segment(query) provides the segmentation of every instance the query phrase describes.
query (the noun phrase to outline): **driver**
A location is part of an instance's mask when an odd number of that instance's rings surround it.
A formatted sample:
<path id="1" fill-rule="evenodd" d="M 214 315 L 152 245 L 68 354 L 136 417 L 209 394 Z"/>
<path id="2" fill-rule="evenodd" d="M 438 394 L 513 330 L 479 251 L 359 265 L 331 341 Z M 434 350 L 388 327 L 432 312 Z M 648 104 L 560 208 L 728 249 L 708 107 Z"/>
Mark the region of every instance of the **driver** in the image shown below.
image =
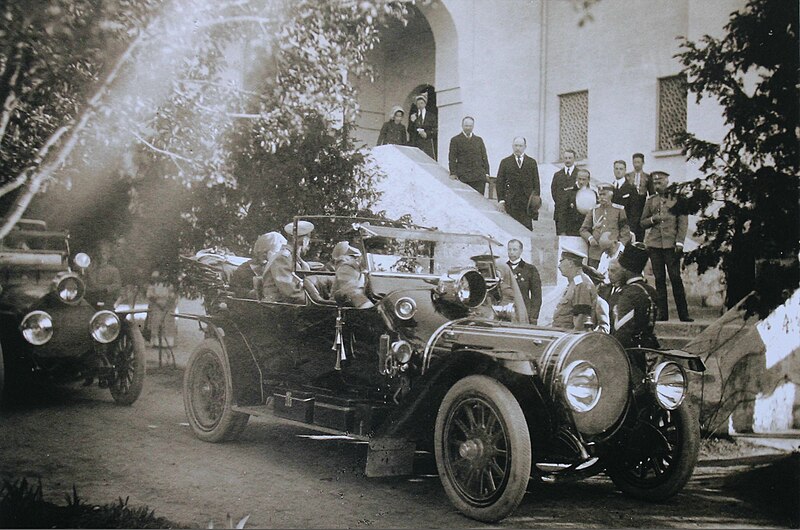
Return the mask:
<path id="1" fill-rule="evenodd" d="M 610 299 L 612 329 L 611 334 L 626 348 L 640 347 L 651 348 L 659 348 L 659 343 L 654 332 L 657 309 L 656 301 L 657 295 L 655 289 L 644 280 L 642 272 L 648 259 L 647 249 L 640 243 L 634 243 L 626 246 L 619 257 L 611 262 L 609 269 L 609 276 L 614 286 Z"/>
<path id="2" fill-rule="evenodd" d="M 359 249 L 350 246 L 348 241 L 340 241 L 333 249 L 333 257 L 335 268 L 335 278 L 332 290 L 333 297 L 339 305 L 351 306 L 361 309 L 371 308 L 373 304 L 366 295 L 365 282 L 365 277 L 361 269 L 360 259 L 362 254 Z"/>
<path id="3" fill-rule="evenodd" d="M 299 220 L 297 224 L 297 230 L 295 235 L 293 222 L 284 226 L 284 231 L 288 237 L 287 243 L 283 245 L 280 249 L 267 263 L 264 270 L 262 294 L 264 300 L 301 304 L 305 304 L 305 294 L 300 279 L 292 272 L 296 270 L 311 271 L 309 264 L 301 258 L 308 250 L 310 243 L 310 235 L 315 226 L 309 221 Z M 296 262 L 294 264 L 292 259 L 293 247 L 297 250 Z"/>

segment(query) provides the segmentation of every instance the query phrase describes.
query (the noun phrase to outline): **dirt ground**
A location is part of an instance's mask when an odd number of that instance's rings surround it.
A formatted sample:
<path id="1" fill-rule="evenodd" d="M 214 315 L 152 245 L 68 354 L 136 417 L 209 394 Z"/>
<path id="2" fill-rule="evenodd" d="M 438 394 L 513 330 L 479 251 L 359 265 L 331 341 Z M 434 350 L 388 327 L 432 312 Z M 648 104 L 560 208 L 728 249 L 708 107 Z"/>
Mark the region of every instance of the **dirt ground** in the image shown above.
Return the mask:
<path id="1" fill-rule="evenodd" d="M 310 528 L 417 527 L 486 527 L 461 515 L 450 505 L 440 484 L 431 454 L 418 453 L 411 478 L 368 478 L 364 475 L 367 447 L 362 443 L 322 436 L 310 429 L 285 425 L 272 418 L 253 418 L 239 441 L 223 444 L 204 443 L 193 436 L 186 421 L 181 394 L 183 366 L 198 338 L 190 322 L 180 328 L 176 356 L 178 368 L 158 367 L 156 350 L 148 349 L 148 378 L 141 398 L 131 407 L 116 407 L 108 391 L 93 387 L 32 387 L 26 401 L 13 404 L 0 414 L 0 479 L 41 479 L 46 500 L 61 503 L 74 484 L 81 498 L 97 505 L 129 496 L 131 505 L 147 505 L 159 515 L 194 527 L 223 526 L 227 512 L 236 520 L 249 513 L 248 527 Z M 775 481 L 749 480 L 754 465 L 732 465 L 737 449 L 720 443 L 704 445 L 701 464 L 684 492 L 664 504 L 648 504 L 624 497 L 604 475 L 573 484 L 532 485 L 518 510 L 498 527 L 770 527 L 788 525 L 785 505 L 776 507 L 782 496 L 770 494 Z M 756 449 L 749 454 L 769 458 L 776 450 Z"/>

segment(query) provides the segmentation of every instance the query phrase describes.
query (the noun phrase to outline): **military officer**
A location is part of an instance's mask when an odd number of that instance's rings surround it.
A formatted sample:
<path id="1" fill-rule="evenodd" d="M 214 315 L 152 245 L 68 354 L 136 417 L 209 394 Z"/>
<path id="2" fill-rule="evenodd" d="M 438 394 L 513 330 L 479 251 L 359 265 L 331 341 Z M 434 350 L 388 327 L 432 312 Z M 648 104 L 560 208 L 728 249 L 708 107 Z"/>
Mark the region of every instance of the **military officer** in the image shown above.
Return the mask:
<path id="1" fill-rule="evenodd" d="M 310 222 L 301 220 L 296 223 L 289 223 L 284 228 L 284 232 L 289 236 L 287 241 L 266 265 L 263 276 L 263 299 L 267 300 L 300 304 L 305 304 L 305 293 L 300 279 L 294 274 L 295 270 L 310 270 L 310 266 L 302 258 L 309 248 L 310 242 L 310 234 L 314 229 L 314 225 Z M 294 262 L 292 256 L 294 246 L 297 252 Z"/>
<path id="2" fill-rule="evenodd" d="M 649 257 L 647 250 L 642 243 L 633 243 L 626 246 L 619 258 L 611 262 L 609 269 L 609 275 L 614 287 L 611 297 L 611 313 L 612 335 L 626 348 L 642 347 L 651 348 L 658 348 L 659 344 L 654 331 L 657 312 L 656 295 L 655 289 L 646 282 L 641 273 Z"/>
<path id="3" fill-rule="evenodd" d="M 588 330 L 594 328 L 597 299 L 597 292 L 594 283 L 582 270 L 582 261 L 588 257 L 579 251 L 569 250 L 563 250 L 559 264 L 559 271 L 568 279 L 568 285 L 554 312 L 552 326 L 562 328 L 580 330 Z"/>
<path id="4" fill-rule="evenodd" d="M 600 245 L 601 234 L 608 232 L 611 240 L 618 241 L 625 245 L 631 241 L 631 235 L 624 207 L 612 202 L 614 187 L 610 184 L 602 184 L 599 188 L 599 203 L 587 213 L 580 229 L 580 235 L 588 244 L 588 265 L 597 269 L 604 249 Z"/>
<path id="5" fill-rule="evenodd" d="M 642 213 L 641 225 L 648 230 L 643 241 L 648 251 L 656 286 L 658 310 L 657 320 L 668 321 L 668 306 L 666 277 L 669 275 L 676 307 L 680 320 L 684 322 L 694 321 L 689 315 L 684 285 L 681 276 L 681 257 L 688 226 L 688 216 L 680 210 L 677 197 L 667 193 L 669 182 L 669 174 L 662 171 L 655 171 L 651 174 L 655 188 L 655 194 L 648 197 Z"/>

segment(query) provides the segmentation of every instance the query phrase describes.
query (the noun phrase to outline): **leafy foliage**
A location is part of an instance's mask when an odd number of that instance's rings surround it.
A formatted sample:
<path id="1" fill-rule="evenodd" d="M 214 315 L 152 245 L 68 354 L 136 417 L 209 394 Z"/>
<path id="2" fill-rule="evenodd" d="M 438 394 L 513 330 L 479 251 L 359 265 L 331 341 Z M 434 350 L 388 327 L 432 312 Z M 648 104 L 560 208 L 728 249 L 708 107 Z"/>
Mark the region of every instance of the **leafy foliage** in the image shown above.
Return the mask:
<path id="1" fill-rule="evenodd" d="M 345 140 L 357 110 L 357 95 L 349 79 L 371 75 L 367 54 L 378 42 L 380 25 L 389 18 L 404 18 L 407 3 L 384 0 L 289 0 L 138 2 L 111 0 L 95 10 L 93 1 L 38 0 L 44 13 L 52 11 L 66 34 L 68 54 L 55 53 L 60 44 L 41 49 L 42 68 L 53 75 L 48 81 L 54 93 L 40 93 L 42 120 L 24 124 L 32 136 L 21 142 L 15 134 L 2 137 L 3 152 L 17 159 L 2 162 L 8 185 L 0 190 L 12 212 L 24 211 L 30 198 L 44 185 L 48 192 L 38 199 L 33 212 L 73 232 L 74 247 L 90 251 L 102 239 L 119 239 L 124 265 L 133 269 L 174 266 L 178 250 L 221 244 L 246 254 L 256 234 L 282 225 L 298 213 L 353 212 L 369 208 L 375 197 L 371 185 L 376 175 L 367 165 L 366 154 Z M 6 50 L 19 40 L 32 49 L 48 31 L 46 23 L 32 26 L 20 18 L 24 32 L 0 35 Z M 59 10 L 85 7 L 78 17 L 58 19 Z M 71 34 L 83 24 L 93 38 L 85 42 Z M 29 110 L 12 109 L 10 120 L 22 124 Z M 58 110 L 50 100 L 68 100 L 67 110 Z M 80 64 L 88 71 L 83 77 L 69 73 Z M 31 82 L 36 72 L 26 71 L 22 77 Z"/>
<path id="2" fill-rule="evenodd" d="M 71 495 L 65 495 L 66 505 L 62 506 L 43 500 L 41 481 L 35 486 L 24 479 L 12 482 L 5 480 L 0 492 L 0 527 L 5 528 L 178 528 L 182 527 L 165 518 L 156 516 L 154 511 L 145 506 L 133 507 L 128 506 L 128 499 L 119 498 L 117 502 L 103 505 L 89 505 L 80 499 L 74 486 Z"/>
<path id="3" fill-rule="evenodd" d="M 778 305 L 799 284 L 797 258 L 800 249 L 798 206 L 799 165 L 798 134 L 799 93 L 797 84 L 798 60 L 797 38 L 798 4 L 794 2 L 775 2 L 768 0 L 750 0 L 742 11 L 733 13 L 725 29 L 726 35 L 718 40 L 707 35 L 696 42 L 684 40 L 678 57 L 684 66 L 689 88 L 699 102 L 703 98 L 714 98 L 720 102 L 728 131 L 721 145 L 706 141 L 691 134 L 683 134 L 682 141 L 689 158 L 701 161 L 700 169 L 706 176 L 677 186 L 677 191 L 684 196 L 688 213 L 701 213 L 696 233 L 704 239 L 699 248 L 687 255 L 687 262 L 696 262 L 700 271 L 719 265 L 725 275 L 727 287 L 726 304 L 729 308 L 755 288 L 759 294 L 757 311 L 762 315 Z"/>

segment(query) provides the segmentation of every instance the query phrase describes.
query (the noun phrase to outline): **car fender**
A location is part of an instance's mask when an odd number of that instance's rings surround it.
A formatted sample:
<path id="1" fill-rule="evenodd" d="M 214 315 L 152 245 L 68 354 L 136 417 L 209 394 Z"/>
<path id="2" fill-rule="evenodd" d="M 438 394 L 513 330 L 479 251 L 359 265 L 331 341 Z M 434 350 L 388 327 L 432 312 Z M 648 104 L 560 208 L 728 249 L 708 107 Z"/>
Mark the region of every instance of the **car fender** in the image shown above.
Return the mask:
<path id="1" fill-rule="evenodd" d="M 233 392 L 234 403 L 240 406 L 251 405 L 259 405 L 265 402 L 265 398 L 263 388 L 264 374 L 256 359 L 253 349 L 246 337 L 231 320 L 217 316 L 211 317 L 202 315 L 176 314 L 175 317 L 198 321 L 206 326 L 206 333 L 218 341 L 223 351 L 224 359 L 228 366 L 226 371 L 230 374 Z"/>

